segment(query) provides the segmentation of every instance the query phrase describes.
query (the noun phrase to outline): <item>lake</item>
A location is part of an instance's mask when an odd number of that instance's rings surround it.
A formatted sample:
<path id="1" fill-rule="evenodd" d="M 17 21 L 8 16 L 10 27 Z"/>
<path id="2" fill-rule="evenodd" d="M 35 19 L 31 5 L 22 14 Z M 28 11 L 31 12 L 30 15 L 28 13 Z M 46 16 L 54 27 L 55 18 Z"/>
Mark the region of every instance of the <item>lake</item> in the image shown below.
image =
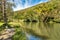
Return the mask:
<path id="1" fill-rule="evenodd" d="M 21 26 L 23 32 L 25 33 L 26 37 L 27 40 L 60 40 L 60 24 L 58 23 L 48 23 L 38 22 L 34 23 L 36 22 L 27 22 L 29 23 L 23 22 Z"/>

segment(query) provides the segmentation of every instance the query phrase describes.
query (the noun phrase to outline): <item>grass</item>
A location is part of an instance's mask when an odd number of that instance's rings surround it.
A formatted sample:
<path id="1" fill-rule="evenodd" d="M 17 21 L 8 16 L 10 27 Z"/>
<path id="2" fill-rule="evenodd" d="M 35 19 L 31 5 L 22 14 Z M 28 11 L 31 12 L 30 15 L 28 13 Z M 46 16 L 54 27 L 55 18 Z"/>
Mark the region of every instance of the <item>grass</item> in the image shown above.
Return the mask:
<path id="1" fill-rule="evenodd" d="M 16 32 L 14 36 L 13 34 L 12 40 L 26 40 L 26 38 L 25 34 L 24 34 L 19 26 L 16 26 L 15 28 L 15 32 Z"/>
<path id="2" fill-rule="evenodd" d="M 26 40 L 26 36 L 25 35 L 22 31 L 22 29 L 21 29 L 19 24 L 21 23 L 15 22 L 11 22 L 7 23 L 12 27 L 12 25 L 15 30 L 15 33 L 12 38 L 12 40 Z M 4 28 L 1 26 L 5 23 L 0 22 L 0 32 L 2 32 Z"/>
<path id="3" fill-rule="evenodd" d="M 0 22 L 0 33 L 4 28 L 1 26 L 5 23 L 1 22 Z"/>
<path id="4" fill-rule="evenodd" d="M 19 26 L 19 23 L 13 22 L 9 22 L 8 25 L 8 27 L 14 27 Z M 3 24 L 5 23 L 1 22 L 0 23 L 0 31 L 1 31 L 6 28 L 4 26 Z"/>
<path id="5" fill-rule="evenodd" d="M 0 26 L 4 24 L 3 22 L 0 22 Z"/>

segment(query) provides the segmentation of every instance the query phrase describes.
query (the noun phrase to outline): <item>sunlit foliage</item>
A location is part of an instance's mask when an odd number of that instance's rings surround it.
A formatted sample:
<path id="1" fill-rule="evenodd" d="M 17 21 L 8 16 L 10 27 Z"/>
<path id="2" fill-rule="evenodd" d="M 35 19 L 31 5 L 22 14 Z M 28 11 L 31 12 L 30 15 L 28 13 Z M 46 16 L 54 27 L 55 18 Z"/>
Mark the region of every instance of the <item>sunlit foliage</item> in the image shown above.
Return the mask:
<path id="1" fill-rule="evenodd" d="M 53 17 L 54 19 L 59 18 L 60 18 L 60 14 L 59 16 L 60 12 L 60 2 L 59 4 L 60 0 L 51 0 L 49 1 L 48 2 L 39 4 L 30 8 L 25 9 L 20 11 L 15 12 L 15 14 L 20 14 L 19 16 L 20 18 L 22 14 L 23 17 L 21 18 L 25 18 L 26 20 L 26 18 L 32 20 L 37 19 L 38 20 L 42 20 L 42 21 L 47 17 Z M 18 15 L 14 15 L 16 16 Z"/>

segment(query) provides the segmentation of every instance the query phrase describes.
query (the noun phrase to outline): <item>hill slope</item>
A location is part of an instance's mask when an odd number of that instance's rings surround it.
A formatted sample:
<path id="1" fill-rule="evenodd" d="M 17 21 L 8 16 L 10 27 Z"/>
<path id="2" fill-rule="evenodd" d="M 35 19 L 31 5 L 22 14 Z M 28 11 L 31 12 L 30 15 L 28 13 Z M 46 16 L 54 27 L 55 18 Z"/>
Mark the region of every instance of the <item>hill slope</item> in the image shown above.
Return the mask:
<path id="1" fill-rule="evenodd" d="M 20 19 L 25 19 L 34 20 L 45 21 L 49 19 L 50 18 L 54 19 L 52 18 L 56 19 L 59 19 L 60 17 L 60 2 L 59 4 L 60 0 L 51 0 L 51 1 L 44 3 L 39 4 L 30 8 L 29 8 L 15 12 L 15 16 L 13 17 Z"/>

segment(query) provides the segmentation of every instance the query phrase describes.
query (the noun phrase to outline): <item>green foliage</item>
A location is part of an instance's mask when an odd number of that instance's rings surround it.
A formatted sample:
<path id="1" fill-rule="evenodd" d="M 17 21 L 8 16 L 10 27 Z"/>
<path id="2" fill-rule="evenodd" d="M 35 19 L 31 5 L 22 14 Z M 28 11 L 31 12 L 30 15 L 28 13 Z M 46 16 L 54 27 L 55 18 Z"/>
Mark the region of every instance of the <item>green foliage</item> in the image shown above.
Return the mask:
<path id="1" fill-rule="evenodd" d="M 32 19 L 38 20 L 42 20 L 43 21 L 45 17 L 52 17 L 57 18 L 55 17 L 60 16 L 59 13 L 60 15 L 60 10 L 59 12 L 60 8 L 60 2 L 59 4 L 60 0 L 50 0 L 52 1 L 47 1 L 49 2 L 39 4 L 30 8 L 24 9 L 25 10 L 16 11 L 15 14 L 19 13 L 17 14 L 19 15 L 15 15 L 15 17 L 20 18 L 22 18 L 23 17 L 23 19 L 27 19 L 34 20 Z M 22 17 L 21 17 L 21 16 L 22 16 Z"/>
<path id="2" fill-rule="evenodd" d="M 13 13 L 12 6 L 15 6 L 14 3 L 9 2 L 9 0 L 5 0 L 5 1 L 5 5 L 2 3 L 4 0 L 3 1 L 1 0 L 0 1 L 0 21 L 4 20 L 4 19 L 8 19 L 5 21 L 12 19 Z M 3 7 L 4 5 L 4 9 Z M 5 14 L 4 15 L 4 13 L 5 13 Z M 5 15 L 5 18 L 4 17 Z"/>
<path id="3" fill-rule="evenodd" d="M 20 29 L 21 28 L 16 28 L 16 32 L 12 39 L 13 40 L 26 40 L 26 36 L 25 35 Z"/>

